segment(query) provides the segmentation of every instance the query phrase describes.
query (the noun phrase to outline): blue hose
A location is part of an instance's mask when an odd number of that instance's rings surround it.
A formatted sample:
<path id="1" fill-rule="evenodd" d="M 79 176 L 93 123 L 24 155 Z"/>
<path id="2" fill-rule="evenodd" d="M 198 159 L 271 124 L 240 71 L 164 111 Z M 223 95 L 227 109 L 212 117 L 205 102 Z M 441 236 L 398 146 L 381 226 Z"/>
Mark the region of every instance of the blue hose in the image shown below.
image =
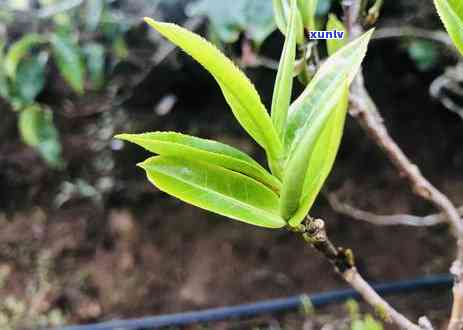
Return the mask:
<path id="1" fill-rule="evenodd" d="M 94 324 L 64 327 L 56 330 L 141 330 L 165 327 L 183 326 L 195 323 L 203 323 L 235 318 L 250 317 L 263 314 L 267 314 L 297 309 L 303 305 L 305 299 L 309 298 L 311 303 L 315 307 L 320 307 L 332 303 L 341 302 L 353 298 L 359 298 L 358 293 L 352 289 L 345 289 L 310 295 L 299 295 L 291 297 L 278 299 L 266 300 L 258 302 L 228 307 L 224 307 L 181 313 L 125 320 L 116 320 Z M 449 287 L 452 285 L 452 277 L 448 274 L 444 274 L 408 280 L 374 285 L 372 287 L 381 295 L 398 294 L 444 286 Z"/>

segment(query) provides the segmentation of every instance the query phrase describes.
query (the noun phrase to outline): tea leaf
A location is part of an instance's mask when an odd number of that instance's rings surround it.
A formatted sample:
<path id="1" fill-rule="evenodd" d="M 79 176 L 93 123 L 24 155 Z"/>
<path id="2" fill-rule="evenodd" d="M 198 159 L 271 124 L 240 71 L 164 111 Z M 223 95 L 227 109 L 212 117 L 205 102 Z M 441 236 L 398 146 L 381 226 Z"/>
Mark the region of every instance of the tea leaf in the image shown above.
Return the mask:
<path id="1" fill-rule="evenodd" d="M 287 4 L 286 0 L 272 0 L 274 15 L 275 22 L 279 30 L 283 33 L 285 33 L 286 29 L 287 22 L 286 21 L 286 10 Z"/>
<path id="2" fill-rule="evenodd" d="M 318 0 L 298 0 L 298 4 L 301 14 L 303 21 L 304 26 L 310 31 L 316 30 L 315 18 L 318 2 Z"/>
<path id="3" fill-rule="evenodd" d="M 285 137 L 285 145 L 286 155 L 290 157 L 302 136 L 306 130 L 306 126 L 310 124 L 310 119 L 313 109 L 319 109 L 332 98 L 332 94 L 344 85 L 346 75 L 349 85 L 357 72 L 366 53 L 368 42 L 374 30 L 370 30 L 358 38 L 349 43 L 326 60 L 300 96 L 296 99 L 290 107 L 287 121 Z"/>
<path id="4" fill-rule="evenodd" d="M 463 56 L 463 2 L 460 0 L 434 0 L 435 5 L 438 13 L 441 19 L 451 38 L 459 51 Z"/>
<path id="5" fill-rule="evenodd" d="M 208 163 L 164 156 L 156 156 L 148 159 L 139 165 L 146 171 L 149 180 L 161 190 L 193 205 L 230 218 L 258 226 L 272 228 L 280 228 L 285 226 L 285 222 L 278 214 L 278 196 L 264 185 L 242 174 Z"/>
<path id="6" fill-rule="evenodd" d="M 154 153 L 164 156 L 171 156 L 194 161 L 202 161 L 244 174 L 253 178 L 268 186 L 274 191 L 278 192 L 281 185 L 280 181 L 269 173 L 248 155 L 230 146 L 215 141 L 182 134 L 174 132 L 151 132 L 153 133 L 131 134 L 121 134 L 116 136 L 116 138 L 128 141 L 137 144 Z"/>
<path id="7" fill-rule="evenodd" d="M 61 75 L 73 90 L 80 94 L 82 94 L 84 90 L 84 67 L 79 47 L 69 36 L 54 34 L 50 38 L 56 63 Z"/>
<path id="8" fill-rule="evenodd" d="M 316 190 L 304 194 L 304 184 L 311 157 L 317 143 L 327 143 L 324 141 L 318 142 L 321 134 L 329 121 L 329 115 L 342 96 L 344 91 L 350 84 L 358 70 L 366 51 L 369 39 L 373 31 L 371 30 L 347 45 L 330 57 L 322 66 L 301 95 L 291 106 L 286 129 L 285 144 L 287 155 L 281 198 L 281 213 L 284 219 L 288 219 L 296 216 L 296 220 L 292 221 L 293 223 L 302 219 L 306 214 L 313 202 L 309 198 L 315 198 L 318 193 L 317 185 L 310 186 Z M 321 172 L 322 168 L 316 168 L 310 173 L 322 173 L 322 184 L 329 172 L 325 174 Z M 300 211 L 297 215 L 295 211 Z M 302 198 L 306 199 L 301 202 Z"/>
<path id="9" fill-rule="evenodd" d="M 51 167 L 58 168 L 62 167 L 63 163 L 61 156 L 61 145 L 58 137 L 58 133 L 54 125 L 52 112 L 46 109 L 42 109 L 39 105 L 34 104 L 21 111 L 19 115 L 19 119 L 18 123 L 19 131 L 24 142 L 38 150 L 41 155 Z"/>
<path id="10" fill-rule="evenodd" d="M 280 137 L 283 137 L 287 114 L 291 100 L 296 51 L 296 20 L 297 10 L 296 1 L 292 0 L 292 3 L 288 35 L 285 41 L 280 61 L 273 94 L 271 112 L 273 123 Z"/>
<path id="11" fill-rule="evenodd" d="M 293 226 L 297 226 L 306 216 L 313 204 L 332 168 L 338 151 L 342 136 L 348 105 L 348 88 L 346 80 L 346 85 L 341 91 L 340 100 L 338 94 L 332 97 L 339 100 L 333 109 L 329 111 L 330 114 L 326 124 L 322 131 L 313 148 L 305 175 L 301 198 L 298 209 L 289 222 Z"/>
<path id="12" fill-rule="evenodd" d="M 44 40 L 40 35 L 36 34 L 28 34 L 19 40 L 12 44 L 9 49 L 5 56 L 4 63 L 5 70 L 7 74 L 10 78 L 14 80 L 16 76 L 16 72 L 18 64 L 31 49 L 44 41 Z"/>
<path id="13" fill-rule="evenodd" d="M 14 87 L 15 95 L 23 105 L 27 105 L 33 103 L 38 94 L 42 91 L 45 83 L 45 68 L 47 57 L 46 55 L 44 56 L 35 56 L 21 61 L 18 67 Z"/>
<path id="14" fill-rule="evenodd" d="M 145 21 L 165 37 L 181 48 L 190 55 L 209 71 L 218 83 L 222 91 L 227 102 L 230 106 L 235 116 L 243 127 L 256 141 L 260 145 L 264 148 L 271 158 L 277 159 L 281 154 L 282 150 L 282 144 L 277 134 L 269 116 L 254 86 L 249 80 L 233 63 L 214 46 L 198 35 L 178 26 L 174 24 L 157 22 L 149 18 L 145 18 Z"/>
<path id="15" fill-rule="evenodd" d="M 345 113 L 347 108 L 348 92 L 347 79 L 344 79 L 344 85 L 334 91 L 329 99 L 318 109 L 312 111 L 309 124 L 295 149 L 288 160 L 285 169 L 280 203 L 281 214 L 284 219 L 291 219 L 290 225 L 295 223 L 294 216 L 299 220 L 299 213 L 304 218 L 318 193 L 321 186 L 331 169 L 337 150 L 342 133 Z"/>
<path id="16" fill-rule="evenodd" d="M 288 0 L 272 0 L 274 12 L 274 16 L 275 22 L 279 30 L 285 35 L 287 35 L 287 30 L 288 24 L 290 20 L 290 15 L 291 9 L 288 3 Z M 298 9 L 296 17 L 296 41 L 299 45 L 304 43 L 304 26 L 302 17 L 300 12 Z"/>
<path id="17" fill-rule="evenodd" d="M 329 31 L 343 31 L 345 36 L 341 39 L 326 39 L 327 45 L 328 56 L 333 54 L 339 49 L 346 45 L 348 40 L 347 30 L 345 28 L 343 24 L 334 14 L 330 14 L 328 20 L 326 30 Z"/>

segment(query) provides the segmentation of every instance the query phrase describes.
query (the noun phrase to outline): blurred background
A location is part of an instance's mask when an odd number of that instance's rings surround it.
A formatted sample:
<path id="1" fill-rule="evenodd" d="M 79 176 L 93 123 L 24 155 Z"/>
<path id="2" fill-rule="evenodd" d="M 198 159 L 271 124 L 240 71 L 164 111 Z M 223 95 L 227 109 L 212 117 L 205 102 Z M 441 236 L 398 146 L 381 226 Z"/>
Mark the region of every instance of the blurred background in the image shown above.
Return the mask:
<path id="1" fill-rule="evenodd" d="M 250 77 L 269 107 L 283 36 L 275 28 L 270 0 L 213 1 L 209 0 L 0 0 L 0 329 L 24 329 L 134 317 L 248 302 L 270 298 L 323 291 L 346 286 L 328 263 L 290 233 L 247 226 L 201 210 L 168 196 L 149 184 L 135 164 L 149 156 L 144 150 L 111 138 L 115 133 L 173 130 L 229 143 L 262 160 L 264 155 L 238 125 L 211 76 L 197 64 L 142 23 L 143 15 L 175 22 L 207 37 L 238 63 Z M 392 136 L 429 179 L 458 205 L 463 204 L 463 92 L 463 69 L 449 43 L 430 0 L 386 0 L 377 27 L 379 38 L 372 41 L 364 65 L 366 85 L 377 103 Z M 334 243 L 354 249 L 360 272 L 370 281 L 394 280 L 447 272 L 453 256 L 453 240 L 446 225 L 427 228 L 405 227 L 378 227 L 335 213 L 322 193 L 311 213 L 325 219 Z M 324 190 L 353 205 L 380 214 L 409 213 L 421 215 L 435 212 L 432 207 L 414 196 L 389 162 L 353 119 L 348 118 L 338 159 Z M 309 313 L 292 313 L 283 316 L 271 315 L 252 320 L 225 322 L 211 327 L 223 329 L 315 329 L 331 324 L 336 330 L 347 316 L 346 308 L 340 305 Z M 426 313 L 437 325 L 447 317 L 451 299 L 449 290 L 437 290 L 391 299 L 405 314 L 415 318 Z M 339 0 L 319 0 L 318 19 L 323 25 L 329 11 L 341 16 Z"/>

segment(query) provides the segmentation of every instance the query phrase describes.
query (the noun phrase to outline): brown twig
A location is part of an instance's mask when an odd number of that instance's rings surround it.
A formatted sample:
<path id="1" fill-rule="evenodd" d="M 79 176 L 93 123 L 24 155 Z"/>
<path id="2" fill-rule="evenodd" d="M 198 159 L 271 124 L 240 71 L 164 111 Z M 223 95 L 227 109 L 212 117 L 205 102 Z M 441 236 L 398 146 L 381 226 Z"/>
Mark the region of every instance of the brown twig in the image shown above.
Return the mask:
<path id="1" fill-rule="evenodd" d="M 389 134 L 383 122 L 383 120 L 375 104 L 368 93 L 363 82 L 363 76 L 361 70 L 353 83 L 351 89 L 351 106 L 349 112 L 360 124 L 377 145 L 382 149 L 397 169 L 401 175 L 408 179 L 410 185 L 415 194 L 430 202 L 439 210 L 446 215 L 446 219 L 453 228 L 457 241 L 457 258 L 450 269 L 455 278 L 455 284 L 453 290 L 454 300 L 450 322 L 448 328 L 450 330 L 455 330 L 463 328 L 463 226 L 457 210 L 450 200 L 430 183 L 421 173 L 417 166 L 411 162 Z M 350 38 L 354 38 L 360 34 L 363 29 L 356 18 L 359 14 L 357 9 L 359 1 L 344 1 L 344 6 L 346 15 L 345 22 Z"/>
<path id="2" fill-rule="evenodd" d="M 449 199 L 429 182 L 421 173 L 418 167 L 412 163 L 392 138 L 389 134 L 385 126 L 377 108 L 363 85 L 363 78 L 360 72 L 359 75 L 353 83 L 351 91 L 351 105 L 349 112 L 360 124 L 377 145 L 383 150 L 402 176 L 408 179 L 410 185 L 414 193 L 430 202 L 437 208 L 446 214 L 448 222 L 452 224 L 458 236 L 463 237 L 463 227 L 458 212 L 455 207 Z"/>
<path id="3" fill-rule="evenodd" d="M 422 330 L 423 328 L 413 323 L 400 313 L 398 312 L 387 302 L 364 280 L 355 267 L 352 267 L 342 274 L 343 278 L 355 289 L 359 292 L 362 297 L 371 305 L 375 307 L 378 312 L 387 322 L 394 323 L 401 328 L 399 329 Z"/>
<path id="4" fill-rule="evenodd" d="M 408 214 L 380 215 L 367 211 L 362 210 L 346 203 L 340 201 L 340 200 L 336 193 L 327 193 L 325 196 L 333 210 L 341 214 L 346 215 L 356 220 L 363 221 L 376 225 L 385 226 L 397 225 L 414 226 L 432 226 L 448 222 L 445 213 L 440 213 L 431 214 L 424 216 L 419 216 Z M 459 215 L 463 216 L 463 205 L 458 208 Z"/>
<path id="5" fill-rule="evenodd" d="M 310 244 L 324 256 L 334 266 L 336 270 L 343 278 L 350 285 L 372 306 L 386 322 L 397 325 L 400 329 L 417 330 L 422 330 L 423 328 L 407 319 L 407 318 L 397 311 L 374 290 L 363 278 L 358 272 L 355 266 L 352 250 L 336 247 L 329 239 L 326 232 L 324 221 L 320 219 L 313 219 L 308 217 L 304 223 L 299 229 L 305 241 Z"/>

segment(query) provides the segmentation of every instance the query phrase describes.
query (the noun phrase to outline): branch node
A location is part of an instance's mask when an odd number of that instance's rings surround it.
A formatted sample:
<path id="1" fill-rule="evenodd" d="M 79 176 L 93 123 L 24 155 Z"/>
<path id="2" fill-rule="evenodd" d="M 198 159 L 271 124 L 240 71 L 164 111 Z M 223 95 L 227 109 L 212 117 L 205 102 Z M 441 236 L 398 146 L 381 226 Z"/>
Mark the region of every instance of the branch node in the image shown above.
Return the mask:
<path id="1" fill-rule="evenodd" d="M 310 244 L 327 258 L 333 265 L 338 272 L 342 274 L 355 265 L 354 260 L 354 256 L 352 250 L 334 246 L 332 242 L 329 240 L 326 232 L 325 223 L 322 219 L 314 219 L 308 216 L 300 228 L 305 228 L 301 233 L 304 240 Z"/>

